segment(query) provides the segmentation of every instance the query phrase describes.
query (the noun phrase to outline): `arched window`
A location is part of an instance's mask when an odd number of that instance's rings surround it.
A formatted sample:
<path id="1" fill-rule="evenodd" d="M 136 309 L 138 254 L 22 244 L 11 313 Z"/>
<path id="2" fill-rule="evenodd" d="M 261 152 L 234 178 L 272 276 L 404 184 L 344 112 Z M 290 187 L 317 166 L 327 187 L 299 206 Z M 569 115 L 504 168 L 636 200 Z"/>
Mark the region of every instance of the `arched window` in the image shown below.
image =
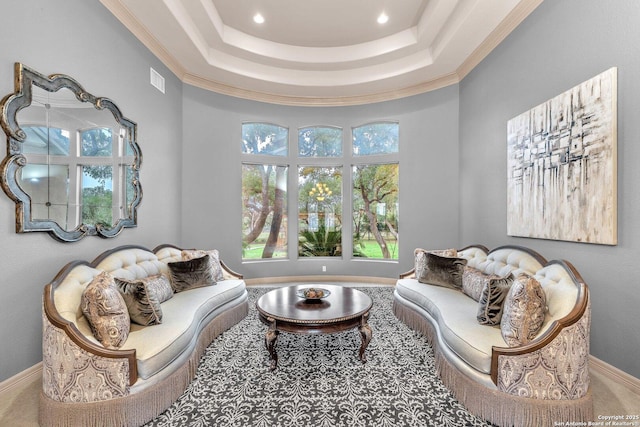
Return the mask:
<path id="1" fill-rule="evenodd" d="M 287 128 L 269 123 L 251 122 L 242 124 L 242 213 L 243 260 L 296 257 L 300 258 L 319 257 L 398 260 L 398 186 L 399 164 L 398 159 L 399 125 L 395 122 L 376 122 L 352 128 L 350 148 L 345 151 L 344 129 L 334 126 L 308 126 L 298 128 L 297 138 L 290 143 L 298 149 L 289 150 L 289 132 Z M 288 222 L 287 205 L 297 206 L 297 221 Z M 287 193 L 287 182 L 293 186 L 297 183 L 297 192 Z M 296 236 L 294 241 L 289 242 L 288 236 Z"/>

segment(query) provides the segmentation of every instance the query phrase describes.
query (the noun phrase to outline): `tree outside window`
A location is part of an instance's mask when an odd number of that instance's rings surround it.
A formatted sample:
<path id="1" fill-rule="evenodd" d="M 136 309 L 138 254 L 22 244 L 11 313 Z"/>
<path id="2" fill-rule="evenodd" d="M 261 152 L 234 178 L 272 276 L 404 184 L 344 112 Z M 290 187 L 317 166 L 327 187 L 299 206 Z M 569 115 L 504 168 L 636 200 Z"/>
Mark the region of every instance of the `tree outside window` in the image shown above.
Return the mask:
<path id="1" fill-rule="evenodd" d="M 342 157 L 342 129 L 335 127 L 326 127 L 314 126 L 300 129 L 298 132 L 298 153 L 299 157 Z"/>
<path id="2" fill-rule="evenodd" d="M 255 155 L 256 163 L 243 163 L 242 168 L 242 223 L 243 259 L 259 259 L 266 258 L 287 257 L 287 175 L 288 167 L 271 162 L 259 163 L 260 155 L 275 156 L 287 156 L 288 129 L 279 126 L 263 123 L 246 123 L 242 125 L 243 145 L 243 154 Z"/>
<path id="3" fill-rule="evenodd" d="M 369 258 L 398 259 L 398 164 L 376 164 L 374 165 L 361 165 L 353 166 L 352 172 L 353 190 L 353 246 Z"/>
<path id="4" fill-rule="evenodd" d="M 398 123 L 392 122 L 377 122 L 358 127 L 353 129 L 353 143 L 352 148 L 354 156 L 389 155 L 399 152 L 399 127 Z"/>
<path id="5" fill-rule="evenodd" d="M 387 259 L 398 259 L 398 198 L 399 188 L 398 184 L 399 166 L 398 162 L 378 163 L 369 162 L 369 158 L 375 157 L 376 161 L 392 158 L 398 153 L 399 125 L 393 122 L 376 122 L 353 129 L 353 154 L 358 163 L 352 166 L 353 200 L 353 241 L 354 253 L 357 249 L 368 258 Z"/>
<path id="6" fill-rule="evenodd" d="M 113 211 L 114 207 L 113 192 L 113 165 L 92 164 L 92 160 L 87 158 L 111 158 L 113 154 L 113 132 L 111 128 L 98 127 L 84 130 L 80 132 L 80 155 L 84 158 L 83 162 L 89 163 L 81 166 L 82 175 L 81 180 L 81 218 L 83 223 L 109 226 L 113 226 Z"/>
<path id="7" fill-rule="evenodd" d="M 303 257 L 323 256 L 338 257 L 342 256 L 342 167 L 324 167 L 302 166 L 298 168 L 298 185 L 299 239 L 298 256 Z"/>

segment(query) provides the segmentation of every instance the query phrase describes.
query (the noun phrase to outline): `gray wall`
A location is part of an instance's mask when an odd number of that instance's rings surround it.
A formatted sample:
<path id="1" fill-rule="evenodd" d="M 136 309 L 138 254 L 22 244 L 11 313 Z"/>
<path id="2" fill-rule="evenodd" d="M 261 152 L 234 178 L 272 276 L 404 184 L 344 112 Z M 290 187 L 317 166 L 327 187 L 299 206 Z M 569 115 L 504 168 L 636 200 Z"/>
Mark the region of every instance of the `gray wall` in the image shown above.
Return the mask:
<path id="1" fill-rule="evenodd" d="M 565 0 L 544 2 L 531 16 L 460 83 L 461 244 L 480 242 L 492 247 L 509 243 L 533 247 L 548 259 L 561 258 L 571 260 L 590 287 L 592 299 L 592 330 L 591 351 L 593 355 L 636 377 L 640 377 L 638 311 L 640 304 L 639 288 L 640 228 L 637 213 L 640 209 L 640 195 L 637 191 L 640 173 L 636 163 L 640 156 L 638 114 L 640 110 L 640 57 L 638 47 L 640 39 L 640 9 L 635 1 Z M 508 120 L 533 107 L 612 67 L 618 67 L 618 245 L 609 246 L 506 237 L 506 124 Z"/>
<path id="2" fill-rule="evenodd" d="M 43 288 L 68 261 L 75 259 L 92 259 L 107 248 L 134 243 L 152 247 L 164 242 L 180 243 L 180 209 L 177 202 L 180 192 L 180 142 L 182 135 L 182 84 L 97 1 L 75 0 L 56 1 L 46 0 L 23 0 L 19 1 L 3 1 L 0 7 L 3 23 L 0 27 L 0 97 L 13 92 L 13 63 L 20 62 L 44 74 L 63 73 L 74 77 L 92 94 L 112 98 L 124 115 L 138 123 L 138 138 L 143 154 L 141 177 L 144 195 L 138 214 L 139 228 L 125 230 L 116 239 L 87 238 L 72 244 L 61 244 L 45 233 L 15 234 L 14 202 L 0 193 L 0 269 L 2 276 L 0 283 L 0 382 L 41 361 L 41 304 Z M 150 65 L 166 77 L 166 96 L 149 85 L 149 69 Z"/>
<path id="3" fill-rule="evenodd" d="M 286 107 L 241 100 L 189 87 L 184 88 L 183 215 L 182 235 L 185 247 L 218 247 L 224 260 L 248 278 L 322 274 L 320 265 L 326 265 L 328 275 L 346 275 L 394 277 L 412 267 L 413 249 L 418 246 L 438 247 L 455 244 L 458 240 L 458 86 L 454 86 L 397 101 L 361 106 L 333 108 Z M 400 263 L 339 260 L 300 260 L 241 263 L 241 124 L 245 121 L 265 121 L 290 128 L 290 140 L 295 138 L 299 127 L 315 125 L 334 125 L 347 129 L 376 120 L 397 120 L 400 124 Z M 290 211 L 290 217 L 295 217 L 295 210 Z M 289 194 L 298 190 L 290 187 Z"/>

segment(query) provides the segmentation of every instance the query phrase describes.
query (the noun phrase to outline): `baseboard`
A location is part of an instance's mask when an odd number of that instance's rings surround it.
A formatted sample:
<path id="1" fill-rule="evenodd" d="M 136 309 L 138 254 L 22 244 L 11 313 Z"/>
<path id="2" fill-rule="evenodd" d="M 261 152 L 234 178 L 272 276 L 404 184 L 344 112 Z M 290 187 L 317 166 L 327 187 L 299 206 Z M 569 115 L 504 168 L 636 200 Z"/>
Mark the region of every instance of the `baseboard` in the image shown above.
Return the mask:
<path id="1" fill-rule="evenodd" d="M 5 401 L 5 393 L 8 394 L 12 393 L 21 387 L 25 384 L 29 384 L 40 379 L 42 375 L 42 362 L 40 362 L 35 365 L 11 377 L 0 383 L 0 401 Z"/>
<path id="2" fill-rule="evenodd" d="M 620 384 L 627 388 L 634 393 L 640 395 L 640 379 L 633 376 L 591 355 L 590 356 L 589 363 L 592 370 L 597 372 L 609 380 L 618 384 Z"/>
<path id="3" fill-rule="evenodd" d="M 370 284 L 391 285 L 395 285 L 397 279 L 391 278 L 374 277 L 366 276 L 351 276 L 329 275 L 308 275 L 304 276 L 295 276 L 273 277 L 265 277 L 249 279 L 244 279 L 247 285 L 266 285 L 280 283 L 303 282 L 307 283 L 312 282 L 320 283 L 327 282 L 337 282 Z"/>

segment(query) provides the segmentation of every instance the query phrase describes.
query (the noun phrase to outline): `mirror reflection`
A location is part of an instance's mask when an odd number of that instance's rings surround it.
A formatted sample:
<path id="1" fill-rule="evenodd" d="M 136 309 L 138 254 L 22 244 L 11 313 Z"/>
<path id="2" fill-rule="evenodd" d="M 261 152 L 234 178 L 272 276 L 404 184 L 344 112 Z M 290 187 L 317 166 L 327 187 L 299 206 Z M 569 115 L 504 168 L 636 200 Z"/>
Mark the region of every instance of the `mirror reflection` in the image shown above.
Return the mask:
<path id="1" fill-rule="evenodd" d="M 8 156 L 3 163 L 3 170 L 13 172 L 3 174 L 3 189 L 18 203 L 16 224 L 18 232 L 46 230 L 59 240 L 72 241 L 91 234 L 113 238 L 122 228 L 136 226 L 136 208 L 142 198 L 138 175 L 140 152 L 135 140 L 135 124 L 122 117 L 115 104 L 105 98 L 96 98 L 85 92 L 71 77 L 58 75 L 47 78 L 17 64 L 16 84 L 21 83 L 15 94 L 3 99 L 3 128 L 8 135 L 9 143 Z M 65 78 L 64 84 L 55 84 Z M 25 217 L 19 218 L 22 209 Z"/>

